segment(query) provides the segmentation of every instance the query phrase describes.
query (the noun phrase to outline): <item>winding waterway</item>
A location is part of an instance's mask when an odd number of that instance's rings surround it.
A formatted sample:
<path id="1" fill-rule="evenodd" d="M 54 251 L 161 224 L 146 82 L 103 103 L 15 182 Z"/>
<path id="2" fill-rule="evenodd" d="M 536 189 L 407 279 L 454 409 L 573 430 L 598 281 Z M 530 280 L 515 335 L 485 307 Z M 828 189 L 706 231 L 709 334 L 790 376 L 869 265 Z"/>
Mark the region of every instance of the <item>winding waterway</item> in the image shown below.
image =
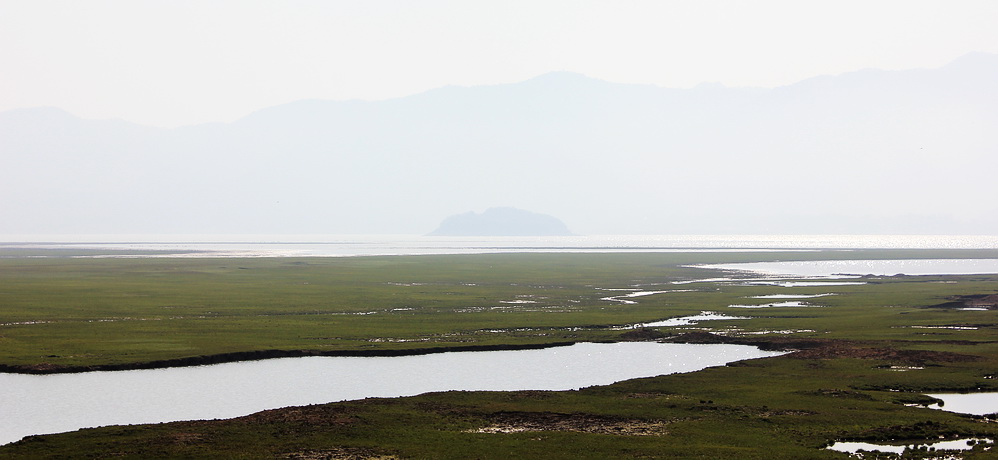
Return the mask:
<path id="1" fill-rule="evenodd" d="M 181 368 L 46 375 L 0 374 L 0 444 L 10 443 L 28 435 L 71 431 L 86 427 L 234 417 L 272 408 L 375 397 L 398 397 L 445 390 L 567 390 L 643 377 L 695 371 L 740 360 L 772 356 L 780 354 L 740 345 L 663 344 L 646 342 L 602 344 L 586 343 L 538 350 L 462 352 L 396 357 L 313 357 L 276 359 Z"/>
<path id="2" fill-rule="evenodd" d="M 235 417 L 272 408 L 374 397 L 394 397 L 449 390 L 566 390 L 648 376 L 694 371 L 739 360 L 777 355 L 746 346 L 638 343 L 584 344 L 540 350 L 446 353 L 419 356 L 367 358 L 347 357 L 288 358 L 184 368 L 50 375 L 0 374 L 0 445 L 29 435 L 61 432 L 96 426 Z M 220 243 L 207 239 L 194 239 L 189 243 L 126 238 L 69 242 L 58 238 L 39 240 L 9 237 L 0 242 L 0 257 L 179 257 L 209 257 L 351 256 L 397 254 L 454 254 L 500 252 L 620 252 L 765 251 L 777 248 L 809 251 L 821 248 L 998 248 L 995 237 L 788 236 L 731 237 L 727 236 L 631 236 L 491 239 L 407 237 L 306 238 L 278 243 L 262 243 L 265 239 Z M 976 259 L 920 261 L 910 259 L 899 261 L 818 261 L 704 265 L 700 267 L 752 271 L 768 277 L 754 282 L 788 287 L 857 284 L 863 281 L 774 281 L 772 277 L 845 278 L 844 273 L 859 275 L 998 273 L 998 259 Z M 608 298 L 627 304 L 635 297 L 664 291 L 641 291 Z M 735 319 L 703 313 L 698 319 Z M 675 284 L 709 281 L 697 280 Z"/>

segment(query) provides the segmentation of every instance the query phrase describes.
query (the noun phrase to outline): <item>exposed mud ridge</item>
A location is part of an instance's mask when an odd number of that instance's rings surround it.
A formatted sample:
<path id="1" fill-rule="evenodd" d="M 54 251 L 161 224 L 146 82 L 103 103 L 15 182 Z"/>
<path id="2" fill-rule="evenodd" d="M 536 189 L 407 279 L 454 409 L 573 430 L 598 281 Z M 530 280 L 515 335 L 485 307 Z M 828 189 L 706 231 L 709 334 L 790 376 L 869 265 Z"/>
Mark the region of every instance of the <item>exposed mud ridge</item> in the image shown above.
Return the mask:
<path id="1" fill-rule="evenodd" d="M 675 421 L 630 419 L 586 414 L 565 414 L 546 412 L 499 412 L 485 417 L 492 423 L 488 426 L 468 431 L 474 433 L 487 433 L 491 434 L 552 431 L 575 432 L 628 436 L 659 436 L 669 434 L 665 427 Z"/>
<path id="2" fill-rule="evenodd" d="M 878 360 L 907 365 L 924 365 L 929 362 L 944 363 L 979 361 L 979 356 L 958 353 L 926 350 L 904 350 L 886 346 L 880 346 L 873 342 L 856 342 L 847 340 L 780 337 L 761 339 L 722 336 L 704 332 L 692 332 L 664 340 L 668 342 L 680 343 L 737 344 L 755 346 L 763 350 L 776 351 L 792 351 L 787 357 L 802 359 L 823 359 L 852 358 Z M 969 342 L 966 344 L 976 344 L 976 342 Z"/>
<path id="3" fill-rule="evenodd" d="M 738 338 L 718 335 L 707 332 L 698 331 L 696 332 L 691 332 L 668 338 L 663 340 L 664 342 L 675 343 L 708 344 L 715 344 L 734 343 L 738 341 Z"/>
<path id="4" fill-rule="evenodd" d="M 990 310 L 998 310 L 998 294 L 974 294 L 972 295 L 959 295 L 948 297 L 949 302 L 929 306 L 928 308 L 942 308 L 946 309 L 967 308 L 982 308 Z"/>
<path id="5" fill-rule="evenodd" d="M 49 363 L 42 363 L 26 365 L 12 365 L 0 364 L 0 372 L 26 374 L 46 374 L 147 369 L 152 369 L 195 366 L 279 358 L 316 356 L 337 357 L 386 357 L 423 355 L 450 352 L 484 351 L 531 350 L 574 345 L 576 341 L 539 344 L 502 345 L 475 345 L 406 349 L 354 350 L 266 350 L 228 353 L 144 362 L 82 366 L 65 366 Z"/>
<path id="6" fill-rule="evenodd" d="M 393 460 L 401 458 L 394 455 L 380 453 L 372 449 L 353 447 L 340 447 L 340 448 L 320 450 L 308 450 L 284 454 L 278 458 L 301 460 Z"/>
<path id="7" fill-rule="evenodd" d="M 951 427 L 946 424 L 932 421 L 923 421 L 908 425 L 897 425 L 881 427 L 874 427 L 855 432 L 841 439 L 847 441 L 872 441 L 877 442 L 903 440 L 912 440 L 929 439 L 938 440 L 953 439 L 968 436 L 975 436 L 975 433 L 969 433 Z"/>
<path id="8" fill-rule="evenodd" d="M 724 336 L 701 331 L 687 333 L 662 340 L 663 342 L 676 343 L 705 344 L 734 344 L 755 346 L 765 351 L 790 351 L 823 348 L 838 343 L 838 340 L 826 339 L 783 337 L 757 338 Z"/>
<path id="9" fill-rule="evenodd" d="M 660 339 L 666 337 L 666 334 L 655 329 L 647 328 L 639 328 L 637 329 L 630 330 L 619 335 L 620 340 L 625 341 L 644 341 Z"/>
<path id="10" fill-rule="evenodd" d="M 942 363 L 967 362 L 979 360 L 978 356 L 956 353 L 925 350 L 900 350 L 889 347 L 875 347 L 871 348 L 858 346 L 847 343 L 839 343 L 828 346 L 806 350 L 801 350 L 789 355 L 794 358 L 811 359 L 856 358 L 886 361 L 894 363 L 920 366 L 930 362 Z"/>
<path id="11" fill-rule="evenodd" d="M 869 401 L 873 401 L 874 399 L 871 395 L 857 391 L 837 389 L 816 389 L 818 390 L 802 391 L 797 394 L 816 396 L 821 396 Z"/>
<path id="12" fill-rule="evenodd" d="M 187 446 L 202 443 L 205 439 L 205 434 L 179 431 L 177 432 L 171 433 L 166 437 L 168 438 L 167 442 L 172 445 L 181 446 Z"/>
<path id="13" fill-rule="evenodd" d="M 354 414 L 355 410 L 351 407 L 340 405 L 322 404 L 318 405 L 296 406 L 267 410 L 232 419 L 233 422 L 252 424 L 280 424 L 299 423 L 311 426 L 343 426 L 355 424 L 360 421 Z"/>

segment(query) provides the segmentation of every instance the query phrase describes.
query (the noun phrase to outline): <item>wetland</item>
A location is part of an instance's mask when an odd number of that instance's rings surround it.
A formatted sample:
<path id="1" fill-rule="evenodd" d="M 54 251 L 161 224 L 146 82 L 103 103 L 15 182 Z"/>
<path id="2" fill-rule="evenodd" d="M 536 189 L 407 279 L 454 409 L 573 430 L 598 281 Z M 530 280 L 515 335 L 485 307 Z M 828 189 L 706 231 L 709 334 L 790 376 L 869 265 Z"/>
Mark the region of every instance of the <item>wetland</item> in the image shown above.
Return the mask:
<path id="1" fill-rule="evenodd" d="M 143 258 L 0 257 L 0 366 L 13 377 L 89 376 L 102 371 L 178 367 L 293 356 L 445 356 L 441 352 L 546 347 L 576 343 L 655 342 L 748 345 L 781 353 L 773 356 L 718 364 L 693 372 L 659 372 L 557 388 L 469 388 L 459 392 L 430 387 L 416 396 L 374 395 L 286 403 L 308 404 L 241 414 L 227 420 L 191 420 L 145 425 L 119 425 L 28 438 L 0 447 L 0 458 L 87 456 L 231 458 L 509 458 L 847 458 L 848 454 L 824 448 L 834 443 L 976 439 L 995 439 L 998 430 L 992 416 L 931 409 L 939 394 L 996 392 L 994 369 L 998 368 L 998 318 L 991 299 L 998 291 L 998 274 L 864 275 L 861 280 L 789 273 L 774 275 L 711 269 L 702 265 L 828 260 L 997 259 L 995 249 L 858 250 L 589 253 L 521 253 L 361 257 Z M 953 454 L 968 459 L 991 456 L 991 443 L 981 442 Z M 166 406 L 175 397 L 165 390 L 152 390 L 148 396 Z M 411 379 L 420 373 L 411 369 L 395 379 Z M 285 389 L 309 386 L 300 382 L 277 385 Z"/>

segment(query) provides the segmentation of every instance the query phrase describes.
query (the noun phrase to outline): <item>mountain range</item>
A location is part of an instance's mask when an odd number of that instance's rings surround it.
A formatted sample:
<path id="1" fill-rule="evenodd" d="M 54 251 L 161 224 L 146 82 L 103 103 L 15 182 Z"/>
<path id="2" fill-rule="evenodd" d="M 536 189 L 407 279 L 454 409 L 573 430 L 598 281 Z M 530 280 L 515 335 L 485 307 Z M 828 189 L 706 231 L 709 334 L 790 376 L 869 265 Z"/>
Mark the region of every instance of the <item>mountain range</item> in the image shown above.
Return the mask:
<path id="1" fill-rule="evenodd" d="M 998 234 L 995 176 L 998 158 L 998 54 L 970 54 L 940 68 L 894 71 L 868 70 L 818 77 L 777 88 L 731 88 L 708 84 L 686 89 L 612 83 L 572 73 L 552 73 L 514 84 L 474 87 L 445 87 L 407 97 L 380 101 L 304 100 L 260 110 L 234 122 L 159 129 L 111 120 L 84 120 L 54 107 L 0 111 L 0 234 L 137 233 L 383 233 L 426 234 L 445 217 L 471 209 L 511 206 L 557 216 L 581 234 L 896 233 Z"/>

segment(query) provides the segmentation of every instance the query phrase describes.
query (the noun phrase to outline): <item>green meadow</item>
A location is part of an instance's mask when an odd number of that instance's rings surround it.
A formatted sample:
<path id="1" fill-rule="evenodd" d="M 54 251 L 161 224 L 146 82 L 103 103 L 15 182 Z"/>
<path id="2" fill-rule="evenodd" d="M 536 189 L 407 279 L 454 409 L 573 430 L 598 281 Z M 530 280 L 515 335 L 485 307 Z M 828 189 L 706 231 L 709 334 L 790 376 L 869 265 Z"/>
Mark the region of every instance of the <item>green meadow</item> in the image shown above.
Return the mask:
<path id="1" fill-rule="evenodd" d="M 269 411 L 227 421 L 198 421 L 91 429 L 57 435 L 35 436 L 0 448 L 0 458 L 124 457 L 129 458 L 726 458 L 750 459 L 849 458 L 822 448 L 835 440 L 900 441 L 970 437 L 998 438 L 996 419 L 962 415 L 920 407 L 933 402 L 925 392 L 998 391 L 998 310 L 959 310 L 963 296 L 998 294 L 998 275 L 866 277 L 866 284 L 786 288 L 727 281 L 696 281 L 724 276 L 751 277 L 688 266 L 692 264 L 787 260 L 940 258 L 998 258 L 996 250 L 857 250 L 849 251 L 725 252 L 580 254 L 515 254 L 325 258 L 78 258 L 65 254 L 35 254 L 54 257 L 0 257 L 0 366 L 11 372 L 49 372 L 173 365 L 224 356 L 235 360 L 249 352 L 354 353 L 418 352 L 459 347 L 530 346 L 580 341 L 655 340 L 747 343 L 794 352 L 778 357 L 740 362 L 697 372 L 639 379 L 575 391 L 445 392 L 406 398 L 374 399 Z M 750 319 L 704 321 L 694 325 L 632 329 L 618 327 L 696 314 L 706 310 Z M 771 294 L 835 294 L 811 299 L 805 307 L 733 308 L 729 305 L 758 305 L 781 300 L 751 298 Z M 627 294 L 626 289 L 673 291 L 627 299 L 633 304 L 605 298 Z M 962 453 L 963 458 L 994 458 L 996 452 L 983 445 Z M 928 453 L 911 452 L 909 458 L 931 458 Z"/>

